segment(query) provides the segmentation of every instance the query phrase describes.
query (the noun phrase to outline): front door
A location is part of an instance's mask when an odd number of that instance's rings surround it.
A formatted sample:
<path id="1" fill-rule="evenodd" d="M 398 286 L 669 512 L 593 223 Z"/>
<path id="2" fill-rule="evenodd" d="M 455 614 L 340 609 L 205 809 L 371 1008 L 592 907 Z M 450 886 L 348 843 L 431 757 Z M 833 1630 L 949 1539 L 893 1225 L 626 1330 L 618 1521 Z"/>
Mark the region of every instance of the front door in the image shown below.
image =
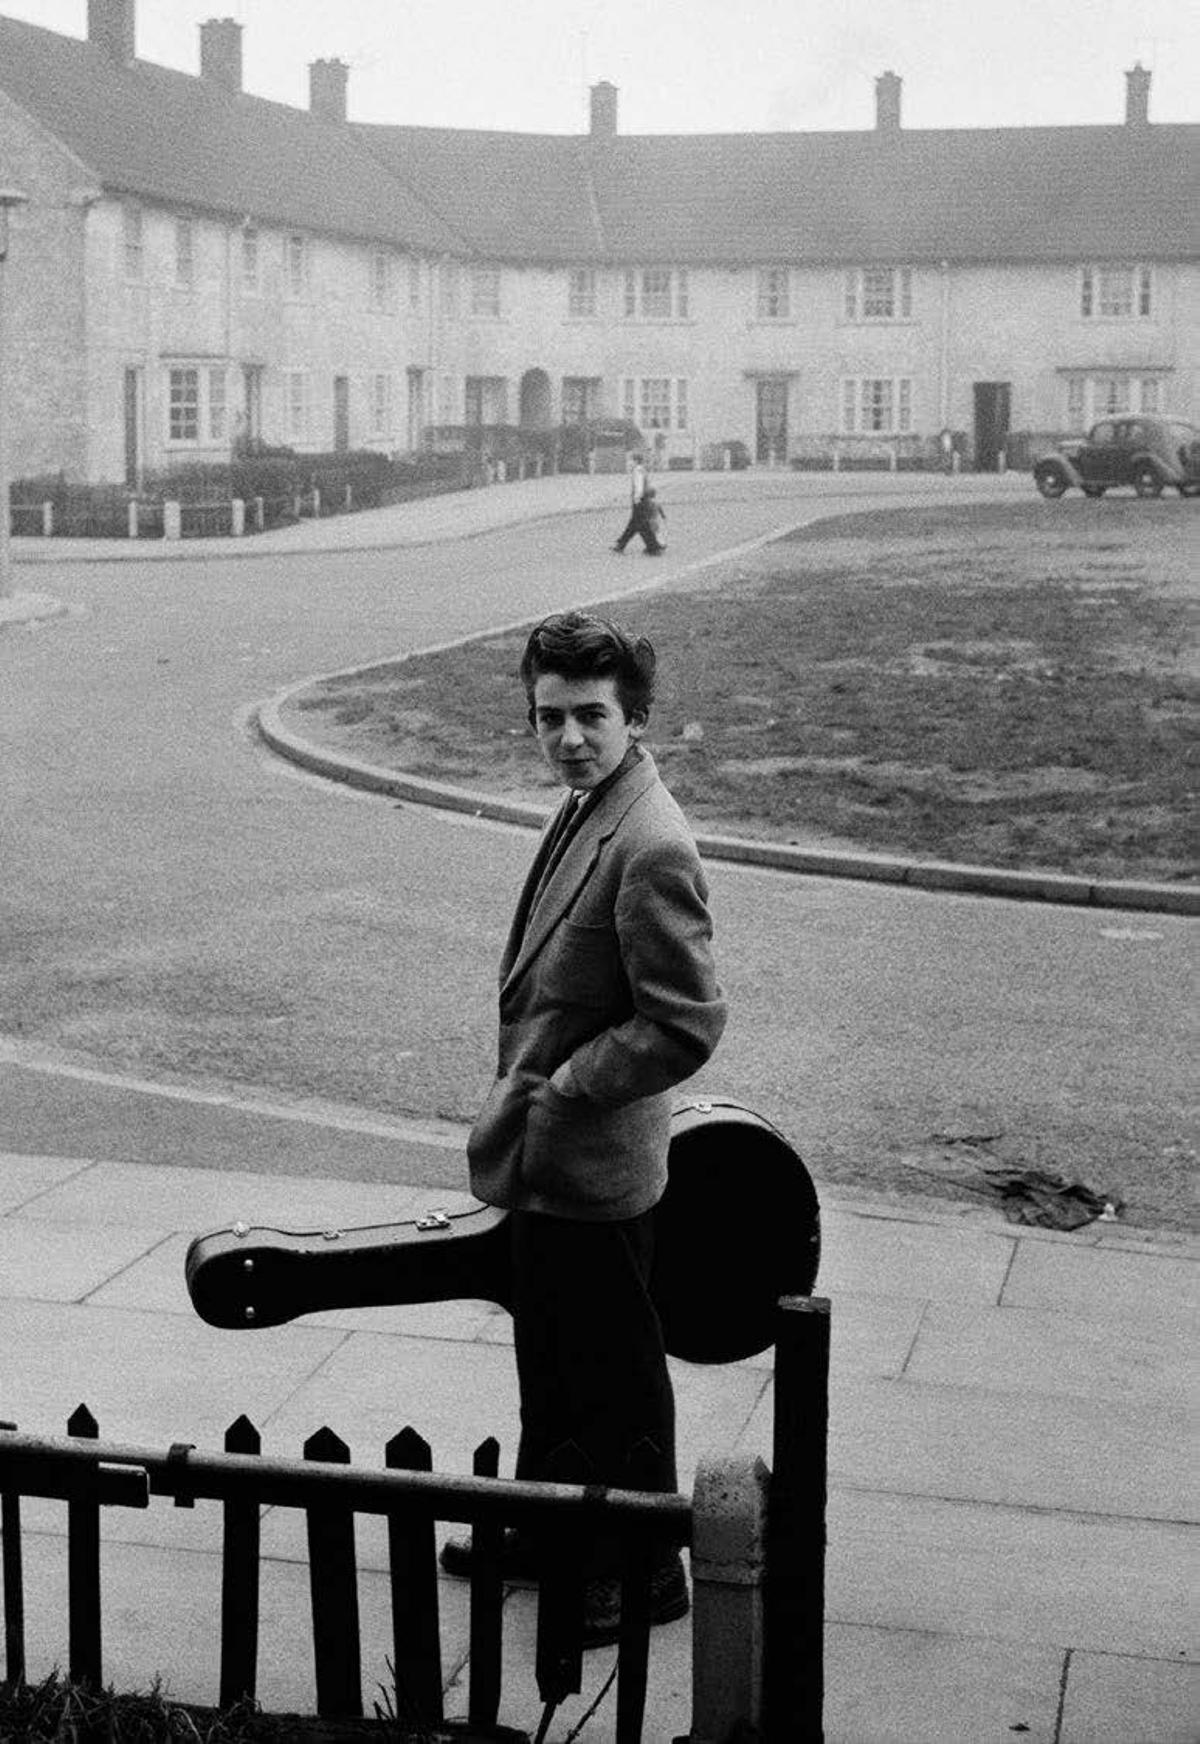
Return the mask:
<path id="1" fill-rule="evenodd" d="M 334 450 L 338 453 L 346 453 L 349 448 L 349 377 L 342 375 L 334 377 Z"/>
<path id="2" fill-rule="evenodd" d="M 1010 425 L 1011 399 L 1011 385 L 1006 382 L 976 382 L 973 387 L 975 428 L 974 433 L 976 470 L 988 472 L 998 471 L 1007 448 Z"/>
<path id="3" fill-rule="evenodd" d="M 142 370 L 136 367 L 127 367 L 124 372 L 124 475 L 126 485 L 132 489 L 140 489 L 142 470 L 141 439 Z"/>
<path id="4" fill-rule="evenodd" d="M 760 378 L 756 384 L 756 457 L 759 463 L 773 464 L 781 463 L 786 459 L 788 438 L 787 423 L 787 378 Z"/>

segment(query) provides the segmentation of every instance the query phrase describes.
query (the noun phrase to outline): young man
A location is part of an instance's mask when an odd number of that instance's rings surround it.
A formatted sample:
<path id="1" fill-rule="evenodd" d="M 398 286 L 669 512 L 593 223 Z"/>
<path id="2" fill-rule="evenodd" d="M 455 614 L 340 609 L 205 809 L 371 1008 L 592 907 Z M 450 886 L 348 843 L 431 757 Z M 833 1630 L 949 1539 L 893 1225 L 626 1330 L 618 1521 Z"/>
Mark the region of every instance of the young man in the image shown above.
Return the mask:
<path id="1" fill-rule="evenodd" d="M 623 554 L 625 547 L 635 534 L 641 534 L 646 547 L 650 549 L 651 539 L 648 534 L 646 516 L 646 497 L 649 486 L 647 470 L 642 453 L 633 453 L 629 476 L 630 490 L 630 514 L 627 524 L 611 548 L 614 553 Z"/>
<path id="2" fill-rule="evenodd" d="M 674 1403 L 660 1327 L 648 1289 L 653 1253 L 653 1210 L 666 1185 L 672 1088 L 701 1067 L 725 1027 L 725 1007 L 711 957 L 706 881 L 692 834 L 641 743 L 653 694 L 655 658 L 651 644 L 602 619 L 572 612 L 547 618 L 530 635 L 520 669 L 541 754 L 569 792 L 545 832 L 519 900 L 500 966 L 499 1071 L 468 1142 L 472 1191 L 483 1201 L 509 1209 L 514 1281 L 514 1333 L 523 1421 L 516 1476 L 544 1479 L 557 1450 L 572 1442 L 587 1460 L 589 1481 L 616 1487 L 628 1484 L 630 1451 L 650 1444 L 654 1470 L 639 1483 L 667 1491 L 676 1489 Z M 617 1637 L 619 1582 L 600 1562 L 585 1594 L 585 1645 Z M 667 1622 L 688 1610 L 687 1584 L 677 1552 L 654 1571 L 652 1620 Z M 506 1572 L 535 1573 L 528 1546 L 514 1533 L 505 1544 Z M 470 1572 L 469 1543 L 447 1544 L 442 1563 L 452 1572 Z"/>

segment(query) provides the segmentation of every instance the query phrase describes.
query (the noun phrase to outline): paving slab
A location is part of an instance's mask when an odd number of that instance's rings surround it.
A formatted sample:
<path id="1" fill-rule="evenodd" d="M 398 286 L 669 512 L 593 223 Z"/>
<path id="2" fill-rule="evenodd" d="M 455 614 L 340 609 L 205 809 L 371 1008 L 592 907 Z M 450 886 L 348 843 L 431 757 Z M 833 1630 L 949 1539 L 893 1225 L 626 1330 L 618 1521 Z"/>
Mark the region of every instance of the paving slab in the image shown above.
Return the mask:
<path id="1" fill-rule="evenodd" d="M 924 1300 L 996 1304 L 1012 1261 L 1015 1239 L 1001 1223 L 992 1228 L 965 1228 L 839 1211 L 822 1216 L 822 1253 L 819 1280 L 819 1294 L 835 1298 L 841 1291 Z"/>
<path id="2" fill-rule="evenodd" d="M 903 1373 L 908 1381 L 946 1386 L 984 1386 L 991 1391 L 1098 1400 L 1142 1401 L 1146 1407 L 1183 1405 L 1196 1376 L 1195 1327 L 1185 1328 L 1179 1315 L 1153 1328 L 1140 1322 L 1117 1328 L 1111 1319 L 1070 1317 L 1045 1309 L 933 1304 L 926 1307 Z M 838 1302 L 839 1342 L 846 1311 Z"/>
<path id="3" fill-rule="evenodd" d="M 1140 1402 L 1062 1398 L 902 1381 L 893 1382 L 832 1375 L 830 1391 L 829 1461 L 831 1481 L 858 1488 L 1150 1519 L 1177 1520 L 1194 1517 L 1195 1489 L 1185 1412 L 1161 1410 L 1150 1414 Z M 755 1452 L 769 1446 L 773 1402 L 770 1388 L 738 1443 L 740 1450 Z"/>
<path id="4" fill-rule="evenodd" d="M 0 1219 L 0 1299 L 69 1302 L 81 1300 L 162 1242 L 169 1232 L 160 1228 L 134 1224 L 102 1230 L 80 1224 L 53 1226 L 31 1218 L 12 1216 Z"/>
<path id="5" fill-rule="evenodd" d="M 1184 1523 L 1120 1519 L 889 1494 L 836 1486 L 829 1495 L 827 1608 L 830 1620 L 961 1635 L 1174 1658 L 1188 1651 L 1195 1634 L 1191 1601 L 1195 1564 L 1195 1532 Z"/>
<path id="6" fill-rule="evenodd" d="M 1072 1653 L 1067 1670 L 1060 1731 L 1056 1744 L 1165 1744 L 1195 1744 L 1200 1732 L 1200 1668 L 1196 1664 L 1112 1654 Z"/>
<path id="7" fill-rule="evenodd" d="M 90 1165 L 78 1159 L 12 1155 L 5 1155 L 0 1166 L 0 1216 L 18 1209 L 26 1209 L 50 1189 L 86 1169 Z"/>
<path id="8" fill-rule="evenodd" d="M 1041 1244 L 1020 1242 L 1003 1290 L 1003 1304 L 1016 1307 L 1045 1307 L 1073 1317 L 1093 1315 L 1108 1320 L 1127 1314 L 1147 1325 L 1188 1321 L 1194 1326 L 1200 1305 L 1200 1265 L 1192 1258 L 1101 1246 L 1082 1248 L 1065 1243 Z"/>

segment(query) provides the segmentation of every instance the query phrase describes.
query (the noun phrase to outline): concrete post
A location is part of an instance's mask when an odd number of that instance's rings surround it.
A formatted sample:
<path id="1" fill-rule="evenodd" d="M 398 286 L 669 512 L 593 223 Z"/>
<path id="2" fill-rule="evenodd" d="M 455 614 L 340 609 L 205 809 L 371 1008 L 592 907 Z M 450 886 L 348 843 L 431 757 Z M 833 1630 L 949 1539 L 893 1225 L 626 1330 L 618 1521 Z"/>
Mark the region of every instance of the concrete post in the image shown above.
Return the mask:
<path id="1" fill-rule="evenodd" d="M 693 1535 L 691 1553 L 693 1588 L 693 1708 L 690 1744 L 715 1744 L 728 1738 L 739 1724 L 758 1727 L 762 1719 L 764 1644 L 764 1595 L 769 1471 L 760 1457 L 705 1455 L 698 1465 L 693 1492 Z"/>
<path id="2" fill-rule="evenodd" d="M 253 499 L 254 511 L 254 519 L 256 530 L 262 532 L 265 525 L 265 505 L 263 496 L 259 495 Z"/>
<path id="3" fill-rule="evenodd" d="M 50 500 L 42 503 L 41 517 L 43 537 L 49 538 L 53 536 L 53 504 Z"/>
<path id="4" fill-rule="evenodd" d="M 181 504 L 177 501 L 168 501 L 163 502 L 163 536 L 165 540 L 180 540 L 182 533 Z"/>
<path id="5" fill-rule="evenodd" d="M 127 537 L 131 540 L 136 540 L 139 535 L 139 506 L 136 499 L 131 499 L 127 505 Z"/>
<path id="6" fill-rule="evenodd" d="M 233 498 L 231 502 L 231 534 L 234 538 L 243 536 L 245 531 L 245 503 L 243 499 Z"/>

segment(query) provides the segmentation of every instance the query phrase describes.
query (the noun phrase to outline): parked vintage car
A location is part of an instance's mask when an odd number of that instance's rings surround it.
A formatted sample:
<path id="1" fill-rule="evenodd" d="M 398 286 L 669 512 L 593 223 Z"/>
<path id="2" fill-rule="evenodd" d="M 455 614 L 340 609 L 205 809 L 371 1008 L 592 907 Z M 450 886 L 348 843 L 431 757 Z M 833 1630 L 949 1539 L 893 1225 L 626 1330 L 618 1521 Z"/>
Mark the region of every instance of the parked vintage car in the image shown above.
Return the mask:
<path id="1" fill-rule="evenodd" d="M 1047 499 L 1056 499 L 1072 486 L 1080 487 L 1086 496 L 1099 497 L 1110 487 L 1132 486 L 1140 497 L 1157 497 L 1167 485 L 1178 489 L 1181 495 L 1200 494 L 1200 428 L 1175 419 L 1146 416 L 1109 417 L 1096 424 L 1085 439 L 1067 441 L 1035 461 L 1032 472 L 1037 488 Z"/>

